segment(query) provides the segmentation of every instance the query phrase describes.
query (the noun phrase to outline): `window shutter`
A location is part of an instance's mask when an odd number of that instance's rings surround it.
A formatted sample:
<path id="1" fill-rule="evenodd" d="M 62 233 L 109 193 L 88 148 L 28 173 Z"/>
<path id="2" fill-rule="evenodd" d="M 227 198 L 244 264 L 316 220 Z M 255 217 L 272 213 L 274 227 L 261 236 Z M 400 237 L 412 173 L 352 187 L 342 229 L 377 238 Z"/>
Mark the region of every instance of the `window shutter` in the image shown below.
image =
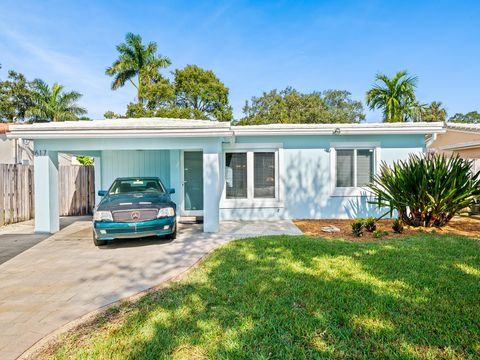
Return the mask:
<path id="1" fill-rule="evenodd" d="M 359 187 L 366 186 L 372 180 L 373 176 L 373 150 L 365 149 L 359 150 L 357 152 L 357 186 Z"/>
<path id="2" fill-rule="evenodd" d="M 336 150 L 336 187 L 354 187 L 353 181 L 354 163 L 354 150 Z"/>

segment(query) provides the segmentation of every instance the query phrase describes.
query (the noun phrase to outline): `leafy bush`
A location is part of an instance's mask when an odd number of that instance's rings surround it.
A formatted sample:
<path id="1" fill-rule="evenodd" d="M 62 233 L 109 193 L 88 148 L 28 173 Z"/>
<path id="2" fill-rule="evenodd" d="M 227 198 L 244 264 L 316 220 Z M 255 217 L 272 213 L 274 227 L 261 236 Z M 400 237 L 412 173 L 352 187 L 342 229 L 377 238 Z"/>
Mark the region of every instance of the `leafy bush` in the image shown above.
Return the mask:
<path id="1" fill-rule="evenodd" d="M 403 232 L 404 229 L 402 221 L 398 218 L 393 222 L 392 228 L 394 232 L 399 234 Z"/>
<path id="2" fill-rule="evenodd" d="M 388 231 L 374 230 L 372 233 L 375 238 L 380 238 L 384 236 L 387 236 L 389 234 Z"/>
<path id="3" fill-rule="evenodd" d="M 363 219 L 355 219 L 351 225 L 352 229 L 352 233 L 353 235 L 358 237 L 362 236 L 364 227 L 364 223 Z"/>
<path id="4" fill-rule="evenodd" d="M 85 156 L 76 156 L 76 158 L 80 163 L 81 165 L 86 166 L 90 166 L 94 164 L 94 160 L 93 157 Z"/>
<path id="5" fill-rule="evenodd" d="M 373 217 L 369 217 L 364 219 L 363 220 L 364 225 L 365 229 L 369 232 L 372 232 L 376 230 L 376 219 Z"/>
<path id="6" fill-rule="evenodd" d="M 376 175 L 369 187 L 377 199 L 371 202 L 380 207 L 388 207 L 391 214 L 395 209 L 403 223 L 412 226 L 439 227 L 445 225 L 457 212 L 473 204 L 476 199 L 480 198 L 480 172 L 472 176 L 470 172 L 470 161 L 457 157 L 446 157 L 442 155 L 430 154 L 420 156 L 411 154 L 408 160 L 395 162 L 391 167 L 382 162 L 380 174 Z"/>

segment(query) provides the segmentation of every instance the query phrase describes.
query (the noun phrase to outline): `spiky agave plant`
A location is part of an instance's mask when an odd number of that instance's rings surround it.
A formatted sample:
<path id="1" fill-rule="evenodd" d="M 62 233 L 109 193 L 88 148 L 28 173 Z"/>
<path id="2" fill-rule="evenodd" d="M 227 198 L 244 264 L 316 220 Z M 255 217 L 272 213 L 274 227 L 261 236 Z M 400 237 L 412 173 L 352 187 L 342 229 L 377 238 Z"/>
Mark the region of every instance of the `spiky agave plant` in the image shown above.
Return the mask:
<path id="1" fill-rule="evenodd" d="M 397 211 L 400 219 L 406 224 L 412 226 L 443 226 L 457 213 L 461 210 L 472 205 L 475 201 L 480 199 L 480 172 L 472 176 L 470 172 L 471 162 L 457 156 L 451 157 L 435 154 L 411 155 L 407 160 L 395 162 L 392 167 L 382 162 L 380 173 L 375 176 L 369 187 L 377 199 L 371 202 L 379 207 L 388 208 L 390 212 Z"/>

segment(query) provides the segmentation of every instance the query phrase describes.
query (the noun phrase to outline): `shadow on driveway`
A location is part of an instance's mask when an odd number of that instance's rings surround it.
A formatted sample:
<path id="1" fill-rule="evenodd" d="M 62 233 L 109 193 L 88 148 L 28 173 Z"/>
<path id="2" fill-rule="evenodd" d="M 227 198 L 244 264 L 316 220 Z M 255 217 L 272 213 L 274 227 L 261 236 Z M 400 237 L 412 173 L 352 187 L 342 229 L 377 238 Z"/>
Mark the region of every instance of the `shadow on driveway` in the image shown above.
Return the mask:
<path id="1" fill-rule="evenodd" d="M 29 221 L 8 225 L 0 229 L 0 264 L 5 262 L 16 256 L 49 237 L 52 234 L 34 234 L 34 220 L 29 220 Z M 60 218 L 60 228 L 62 229 L 79 220 L 87 220 L 91 217 L 81 216 L 72 216 L 70 217 L 64 217 Z"/>

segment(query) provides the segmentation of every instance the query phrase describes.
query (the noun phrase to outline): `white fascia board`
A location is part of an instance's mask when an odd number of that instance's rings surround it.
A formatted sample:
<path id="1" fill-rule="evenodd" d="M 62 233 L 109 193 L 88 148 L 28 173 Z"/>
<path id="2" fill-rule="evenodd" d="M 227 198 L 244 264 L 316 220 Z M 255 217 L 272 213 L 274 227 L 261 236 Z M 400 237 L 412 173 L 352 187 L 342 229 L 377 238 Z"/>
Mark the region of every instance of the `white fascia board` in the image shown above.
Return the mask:
<path id="1" fill-rule="evenodd" d="M 473 141 L 469 142 L 452 144 L 448 145 L 440 146 L 439 149 L 444 150 L 458 150 L 474 148 L 480 147 L 480 140 L 478 141 Z"/>
<path id="2" fill-rule="evenodd" d="M 400 134 L 429 134 L 444 133 L 445 131 L 443 123 L 429 123 L 405 124 L 403 123 L 398 125 L 384 124 L 334 124 L 306 126 L 299 125 L 293 126 L 289 125 L 265 126 L 260 125 L 256 126 L 232 126 L 231 128 L 236 136 L 258 136 L 281 135 L 334 135 L 338 136 L 345 135 L 369 135 L 373 134 L 377 135 Z"/>
<path id="3" fill-rule="evenodd" d="M 12 139 L 16 138 L 35 139 L 58 139 L 81 138 L 147 138 L 178 137 L 184 137 L 188 138 L 195 137 L 228 137 L 232 136 L 232 132 L 227 129 L 203 129 L 173 130 L 109 130 L 105 129 L 99 130 L 88 130 L 86 129 L 81 131 L 77 130 L 71 131 L 66 130 L 58 131 L 26 130 L 14 130 L 7 133 L 7 138 Z"/>

